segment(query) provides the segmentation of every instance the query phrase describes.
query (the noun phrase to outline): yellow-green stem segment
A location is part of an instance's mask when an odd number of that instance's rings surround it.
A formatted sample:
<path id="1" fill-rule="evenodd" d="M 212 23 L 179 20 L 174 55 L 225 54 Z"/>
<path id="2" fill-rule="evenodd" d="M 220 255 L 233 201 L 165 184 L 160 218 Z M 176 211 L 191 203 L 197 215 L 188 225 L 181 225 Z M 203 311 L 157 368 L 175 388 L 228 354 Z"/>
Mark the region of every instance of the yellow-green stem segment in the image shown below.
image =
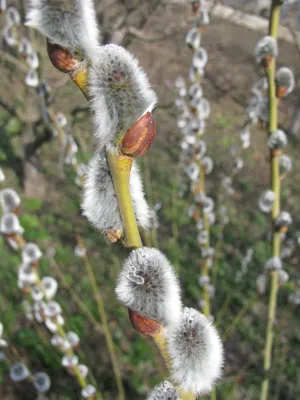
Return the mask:
<path id="1" fill-rule="evenodd" d="M 271 274 L 271 283 L 269 299 L 268 316 L 264 354 L 264 379 L 262 383 L 261 390 L 260 400 L 267 400 L 268 396 L 269 382 L 269 377 L 272 359 L 272 349 L 274 333 L 274 324 L 276 313 L 278 286 L 278 272 L 274 270 Z M 269 108 L 269 121 L 268 130 L 270 134 L 276 130 L 278 122 L 277 117 L 277 111 L 278 101 L 276 97 L 275 75 L 276 71 L 276 62 L 273 58 L 267 69 L 268 86 Z M 271 159 L 271 179 L 272 189 L 275 194 L 275 200 L 272 211 L 272 219 L 275 220 L 280 211 L 280 178 L 278 158 L 278 154 L 272 154 Z M 272 2 L 269 29 L 269 35 L 276 39 L 278 31 L 280 11 L 280 5 L 278 0 L 273 0 Z M 275 231 L 274 230 L 272 244 L 272 257 L 280 257 L 280 233 Z"/>
<path id="2" fill-rule="evenodd" d="M 124 239 L 124 246 L 131 248 L 137 248 L 142 246 L 141 240 L 137 225 L 132 202 L 129 183 L 130 177 L 130 173 L 133 161 L 133 157 L 118 154 L 114 152 L 107 152 L 107 157 L 113 181 L 123 225 L 125 238 Z"/>

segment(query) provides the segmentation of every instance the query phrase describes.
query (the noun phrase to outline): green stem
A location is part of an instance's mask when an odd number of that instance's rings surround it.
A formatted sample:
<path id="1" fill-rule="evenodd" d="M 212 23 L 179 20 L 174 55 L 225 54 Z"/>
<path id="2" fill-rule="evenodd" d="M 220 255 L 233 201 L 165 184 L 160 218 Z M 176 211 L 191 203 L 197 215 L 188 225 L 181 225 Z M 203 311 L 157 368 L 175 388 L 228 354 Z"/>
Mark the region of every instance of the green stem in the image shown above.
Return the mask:
<path id="1" fill-rule="evenodd" d="M 268 315 L 264 353 L 264 378 L 262 382 L 260 400 L 267 400 L 268 396 L 269 382 L 269 375 L 271 367 L 274 332 L 273 328 L 276 315 L 278 284 L 278 271 L 273 271 L 271 275 L 271 285 L 269 298 Z M 274 57 L 267 69 L 269 105 L 269 121 L 268 130 L 269 134 L 276 130 L 278 121 L 277 112 L 278 101 L 276 97 L 275 75 L 276 71 L 276 62 Z M 278 155 L 272 154 L 271 165 L 271 179 L 272 189 L 275 194 L 275 200 L 272 211 L 272 219 L 275 220 L 280 211 L 280 177 L 279 170 Z M 278 31 L 280 11 L 280 5 L 278 0 L 272 0 L 269 30 L 269 35 L 276 39 Z M 272 249 L 272 257 L 280 257 L 280 232 L 273 232 Z"/>
<path id="2" fill-rule="evenodd" d="M 108 152 L 107 157 L 112 177 L 117 198 L 124 229 L 125 236 L 124 243 L 125 246 L 131 248 L 137 248 L 142 246 L 141 240 L 137 225 L 132 202 L 129 183 L 131 167 L 133 160 L 132 158 L 124 155 L 119 155 L 112 152 Z"/>

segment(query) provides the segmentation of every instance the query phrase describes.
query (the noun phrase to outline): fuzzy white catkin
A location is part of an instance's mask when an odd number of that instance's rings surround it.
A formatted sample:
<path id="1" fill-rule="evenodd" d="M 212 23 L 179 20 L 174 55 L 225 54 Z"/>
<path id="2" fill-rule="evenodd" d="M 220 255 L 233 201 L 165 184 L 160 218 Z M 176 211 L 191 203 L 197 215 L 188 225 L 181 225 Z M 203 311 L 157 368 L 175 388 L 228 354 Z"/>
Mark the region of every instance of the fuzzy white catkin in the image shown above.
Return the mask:
<path id="1" fill-rule="evenodd" d="M 179 396 L 174 386 L 168 381 L 165 381 L 156 386 L 147 398 L 147 400 L 180 400 Z"/>
<path id="2" fill-rule="evenodd" d="M 268 147 L 273 150 L 278 150 L 284 148 L 287 144 L 287 137 L 283 130 L 278 129 L 278 130 L 273 131 L 269 138 L 268 143 Z"/>
<path id="3" fill-rule="evenodd" d="M 15 190 L 7 188 L 0 191 L 0 204 L 2 208 L 4 213 L 9 213 L 14 212 L 21 202 L 21 200 L 19 196 Z"/>
<path id="4" fill-rule="evenodd" d="M 84 214 L 93 226 L 105 233 L 111 230 L 119 230 L 123 233 L 123 227 L 112 179 L 109 170 L 104 151 L 98 151 L 91 160 L 88 165 L 88 170 L 85 181 L 84 188 L 83 201 L 81 206 Z M 130 175 L 130 191 L 136 218 L 138 225 L 147 228 L 150 223 L 150 209 L 144 197 L 143 187 L 138 168 L 134 162 L 132 168 Z"/>
<path id="5" fill-rule="evenodd" d="M 16 363 L 12 365 L 10 369 L 10 377 L 13 382 L 20 382 L 28 378 L 30 374 L 28 368 L 22 363 Z"/>
<path id="6" fill-rule="evenodd" d="M 51 381 L 49 375 L 43 372 L 38 372 L 40 373 L 36 373 L 33 377 L 33 384 L 36 389 L 39 393 L 43 393 L 48 392 L 51 386 Z"/>
<path id="7" fill-rule="evenodd" d="M 168 348 L 172 363 L 172 369 L 171 376 L 174 381 L 178 383 L 183 390 L 192 392 L 198 395 L 210 392 L 215 381 L 221 376 L 223 361 L 223 347 L 219 335 L 214 327 L 205 316 L 196 310 L 191 308 L 184 308 L 180 322 L 176 327 L 168 336 Z"/>
<path id="8" fill-rule="evenodd" d="M 104 146 L 114 141 L 122 136 L 130 128 L 147 112 L 151 112 L 155 105 L 157 98 L 155 93 L 150 87 L 148 79 L 146 75 L 133 55 L 120 46 L 111 44 L 99 47 L 96 55 L 93 59 L 89 74 L 89 93 L 91 96 L 91 106 L 94 112 L 94 121 L 96 128 L 95 136 L 100 141 L 100 146 Z"/>
<path id="9" fill-rule="evenodd" d="M 0 232 L 5 235 L 14 234 L 18 233 L 22 235 L 23 229 L 20 224 L 18 217 L 14 214 L 13 213 L 9 213 L 3 215 L 0 221 Z"/>
<path id="10" fill-rule="evenodd" d="M 57 0 L 30 0 L 28 10 L 26 17 L 26 25 L 34 28 L 38 30 L 48 38 L 51 42 L 59 45 L 71 51 L 78 51 L 83 53 L 89 58 L 93 57 L 98 46 L 98 31 L 96 15 L 93 0 L 63 0 L 58 2 Z"/>
<path id="11" fill-rule="evenodd" d="M 286 95 L 293 91 L 293 90 L 295 86 L 295 80 L 294 75 L 291 69 L 286 67 L 280 67 L 276 73 L 276 81 L 277 85 L 282 86 L 280 87 L 285 87 L 287 91 L 285 95 Z"/>
<path id="12" fill-rule="evenodd" d="M 278 53 L 277 42 L 272 36 L 265 36 L 257 42 L 255 49 L 255 53 L 256 61 L 259 63 L 263 60 L 265 56 L 276 57 Z"/>
<path id="13" fill-rule="evenodd" d="M 185 39 L 186 44 L 195 50 L 199 48 L 201 43 L 201 34 L 197 28 L 196 27 L 192 27 L 188 32 Z"/>
<path id="14" fill-rule="evenodd" d="M 287 155 L 284 154 L 280 155 L 278 159 L 279 163 L 280 173 L 281 175 L 285 175 L 287 173 L 291 172 L 293 167 L 291 158 Z"/>
<path id="15" fill-rule="evenodd" d="M 175 273 L 171 265 L 163 253 L 158 250 L 153 248 L 142 247 L 131 252 L 123 265 L 117 281 L 116 292 L 118 298 L 124 305 L 143 316 L 154 320 L 168 327 L 178 324 L 181 314 L 181 308 L 180 287 Z"/>

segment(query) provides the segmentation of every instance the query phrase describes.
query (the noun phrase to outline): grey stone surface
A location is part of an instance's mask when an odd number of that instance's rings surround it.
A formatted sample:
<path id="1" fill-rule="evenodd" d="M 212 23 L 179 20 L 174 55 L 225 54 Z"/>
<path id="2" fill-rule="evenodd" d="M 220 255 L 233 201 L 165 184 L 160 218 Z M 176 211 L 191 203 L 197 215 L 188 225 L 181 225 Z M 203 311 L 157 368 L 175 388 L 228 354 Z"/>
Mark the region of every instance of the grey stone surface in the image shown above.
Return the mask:
<path id="1" fill-rule="evenodd" d="M 264 17 L 267 17 L 270 9 L 271 0 L 225 0 L 223 4 L 250 13 Z M 281 18 L 281 22 L 284 24 L 288 22 L 296 29 L 300 29 L 300 1 L 298 0 L 294 1 L 290 0 L 291 5 L 287 0 L 287 4 L 282 5 Z"/>

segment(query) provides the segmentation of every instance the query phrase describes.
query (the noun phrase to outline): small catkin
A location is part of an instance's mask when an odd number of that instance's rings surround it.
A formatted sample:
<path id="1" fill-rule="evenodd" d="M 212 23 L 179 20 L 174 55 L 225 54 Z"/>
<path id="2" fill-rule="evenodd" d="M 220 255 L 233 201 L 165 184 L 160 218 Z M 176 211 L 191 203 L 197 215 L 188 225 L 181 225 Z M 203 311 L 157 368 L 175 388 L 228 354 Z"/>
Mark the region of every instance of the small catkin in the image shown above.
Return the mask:
<path id="1" fill-rule="evenodd" d="M 28 11 L 26 17 L 26 25 L 36 29 L 46 36 L 51 42 L 69 50 L 73 52 L 79 52 L 84 54 L 91 59 L 97 50 L 98 44 L 98 31 L 96 15 L 94 7 L 93 0 L 63 0 L 58 2 L 57 0 L 30 0 Z"/>
<path id="2" fill-rule="evenodd" d="M 197 394 L 206 394 L 211 391 L 214 383 L 221 375 L 223 360 L 223 346 L 217 331 L 207 318 L 202 314 L 196 310 L 191 308 L 184 308 L 180 322 L 170 334 L 168 338 L 168 348 L 172 363 L 172 371 L 171 375 L 173 380 L 180 385 L 183 390 Z"/>
<path id="3" fill-rule="evenodd" d="M 176 325 L 179 321 L 181 313 L 181 308 L 180 288 L 177 277 L 171 265 L 163 253 L 158 250 L 153 248 L 142 247 L 131 252 L 125 261 L 117 281 L 116 292 L 118 299 L 127 307 L 144 317 L 150 318 L 166 326 L 171 326 Z"/>
<path id="4" fill-rule="evenodd" d="M 168 381 L 165 381 L 156 386 L 147 398 L 147 400 L 180 400 L 178 393 L 173 385 Z"/>
<path id="5" fill-rule="evenodd" d="M 91 224 L 104 233 L 111 231 L 118 231 L 123 232 L 123 226 L 113 183 L 105 155 L 104 151 L 99 150 L 92 158 L 88 165 L 88 169 L 85 181 L 82 206 L 83 213 L 87 218 Z M 150 221 L 150 209 L 144 197 L 143 187 L 138 168 L 134 162 L 130 175 L 130 190 L 134 209 L 138 225 L 145 228 L 149 227 Z"/>
<path id="6" fill-rule="evenodd" d="M 89 92 L 91 96 L 90 102 L 94 113 L 94 122 L 96 129 L 95 136 L 99 141 L 100 147 L 107 145 L 121 139 L 126 132 L 130 128 L 147 112 L 153 109 L 157 100 L 155 92 L 151 89 L 146 75 L 133 55 L 120 46 L 111 44 L 99 47 L 96 56 L 93 60 L 90 70 L 89 77 Z"/>

